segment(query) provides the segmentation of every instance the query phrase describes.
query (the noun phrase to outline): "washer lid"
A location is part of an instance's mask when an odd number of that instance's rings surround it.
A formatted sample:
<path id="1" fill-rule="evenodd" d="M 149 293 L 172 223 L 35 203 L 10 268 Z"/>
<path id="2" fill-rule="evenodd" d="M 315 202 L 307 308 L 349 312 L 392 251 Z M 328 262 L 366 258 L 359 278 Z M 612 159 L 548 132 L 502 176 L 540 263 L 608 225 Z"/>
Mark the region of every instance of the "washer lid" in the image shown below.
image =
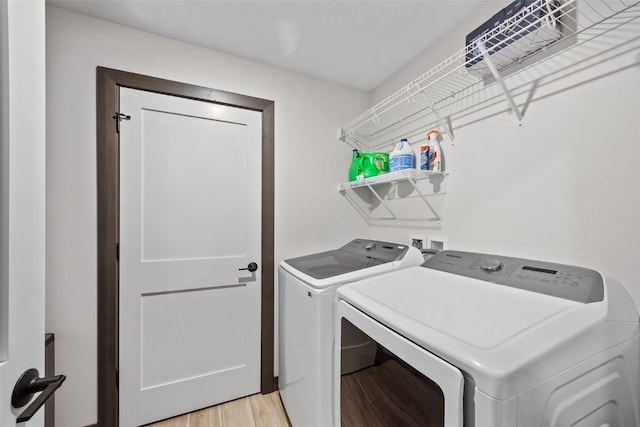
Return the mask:
<path id="1" fill-rule="evenodd" d="M 393 243 L 362 239 L 356 239 L 339 249 L 299 257 L 286 260 L 285 263 L 296 270 L 315 279 L 325 279 L 384 264 L 401 259 L 408 251 L 408 246 Z"/>
<path id="2" fill-rule="evenodd" d="M 321 253 L 290 259 L 285 261 L 289 265 L 299 271 L 307 275 L 316 279 L 324 279 L 340 275 L 386 263 L 391 261 L 375 258 L 369 258 L 338 249 Z"/>

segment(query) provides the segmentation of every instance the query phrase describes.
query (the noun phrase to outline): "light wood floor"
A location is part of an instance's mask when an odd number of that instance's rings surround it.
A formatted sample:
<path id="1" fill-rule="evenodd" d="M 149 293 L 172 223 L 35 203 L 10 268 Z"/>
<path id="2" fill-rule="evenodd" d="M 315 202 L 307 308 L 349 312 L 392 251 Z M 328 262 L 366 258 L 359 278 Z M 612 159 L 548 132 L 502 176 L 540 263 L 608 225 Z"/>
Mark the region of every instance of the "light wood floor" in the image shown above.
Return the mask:
<path id="1" fill-rule="evenodd" d="M 280 399 L 278 391 L 266 395 L 257 394 L 219 405 L 152 424 L 146 427 L 290 427 Z"/>
<path id="2" fill-rule="evenodd" d="M 394 359 L 390 359 L 370 367 L 341 377 L 341 388 L 346 392 L 341 394 L 341 423 L 343 427 L 423 427 L 442 426 L 444 422 L 444 399 L 439 388 Z M 147 427 L 290 427 L 278 391 L 265 395 L 257 394 L 145 426 Z"/>

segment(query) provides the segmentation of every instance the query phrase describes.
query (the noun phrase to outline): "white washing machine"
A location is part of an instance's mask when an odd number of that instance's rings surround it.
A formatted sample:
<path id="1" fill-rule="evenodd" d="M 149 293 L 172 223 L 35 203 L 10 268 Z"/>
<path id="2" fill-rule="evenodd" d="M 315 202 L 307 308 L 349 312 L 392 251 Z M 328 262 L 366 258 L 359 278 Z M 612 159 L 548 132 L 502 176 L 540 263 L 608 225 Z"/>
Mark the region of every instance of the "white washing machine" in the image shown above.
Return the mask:
<path id="1" fill-rule="evenodd" d="M 420 266 L 368 279 L 338 289 L 336 303 L 336 343 L 340 343 L 346 326 L 357 329 L 377 343 L 376 360 L 370 367 L 345 375 L 334 369 L 334 425 L 426 425 L 452 427 L 640 427 L 640 359 L 639 314 L 632 298 L 620 283 L 594 270 L 552 263 L 456 251 L 442 251 Z M 336 351 L 334 363 L 340 364 L 341 354 Z"/>
<path id="2" fill-rule="evenodd" d="M 338 249 L 281 261 L 279 268 L 279 390 L 286 412 L 293 427 L 326 427 L 331 425 L 333 417 L 332 377 L 334 330 L 334 301 L 336 288 L 346 283 L 404 268 L 420 265 L 424 260 L 420 250 L 406 245 L 363 239 L 356 239 Z M 372 364 L 376 349 L 375 344 L 355 329 L 344 330 L 345 342 L 341 363 L 343 372 L 350 372 Z"/>

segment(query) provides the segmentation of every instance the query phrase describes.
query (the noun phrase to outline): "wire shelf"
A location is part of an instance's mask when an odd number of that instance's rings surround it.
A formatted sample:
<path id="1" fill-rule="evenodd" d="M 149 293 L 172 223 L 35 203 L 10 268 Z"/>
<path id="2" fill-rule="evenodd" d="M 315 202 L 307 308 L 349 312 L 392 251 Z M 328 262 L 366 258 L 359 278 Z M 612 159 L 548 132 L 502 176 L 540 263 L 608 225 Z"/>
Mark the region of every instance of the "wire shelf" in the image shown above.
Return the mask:
<path id="1" fill-rule="evenodd" d="M 387 199 L 378 191 L 388 184 L 402 184 L 406 183 L 410 185 L 415 195 L 414 199 L 419 201 L 426 207 L 431 219 L 435 221 L 440 221 L 440 217 L 433 204 L 429 199 L 433 196 L 441 196 L 445 193 L 439 190 L 440 185 L 448 175 L 444 172 L 428 171 L 410 168 L 404 170 L 382 174 L 377 176 L 351 182 L 339 183 L 337 188 L 369 224 L 373 225 L 373 221 L 384 223 L 388 221 L 423 221 L 425 218 L 408 218 L 403 215 L 399 215 L 392 206 L 394 199 Z M 354 190 L 359 188 L 368 188 L 374 202 L 379 204 L 390 216 L 373 218 L 371 216 L 372 211 L 371 206 L 362 206 L 355 195 Z M 438 187 L 438 191 L 427 194 L 420 189 L 417 181 L 428 179 Z"/>
<path id="2" fill-rule="evenodd" d="M 447 123 L 443 118 L 450 116 L 465 107 L 461 101 L 494 84 L 500 84 L 521 123 L 522 117 L 501 79 L 501 75 L 512 74 L 511 68 L 524 63 L 527 67 L 534 64 L 536 55 L 554 46 L 554 55 L 595 38 L 640 17 L 640 0 L 607 0 L 603 1 L 571 0 L 556 2 L 549 0 L 536 0 L 524 10 L 516 14 L 477 40 L 470 44 L 343 126 L 339 138 L 355 148 L 374 151 L 384 146 L 393 146 L 402 138 L 423 137 L 428 129 L 437 124 L 452 139 Z"/>
<path id="3" fill-rule="evenodd" d="M 418 180 L 435 177 L 446 176 L 446 173 L 411 168 L 404 170 L 382 174 L 374 177 L 349 182 L 339 183 L 338 186 L 338 191 L 343 191 L 349 189 L 362 187 L 364 186 L 382 184 L 396 182 L 411 179 Z"/>

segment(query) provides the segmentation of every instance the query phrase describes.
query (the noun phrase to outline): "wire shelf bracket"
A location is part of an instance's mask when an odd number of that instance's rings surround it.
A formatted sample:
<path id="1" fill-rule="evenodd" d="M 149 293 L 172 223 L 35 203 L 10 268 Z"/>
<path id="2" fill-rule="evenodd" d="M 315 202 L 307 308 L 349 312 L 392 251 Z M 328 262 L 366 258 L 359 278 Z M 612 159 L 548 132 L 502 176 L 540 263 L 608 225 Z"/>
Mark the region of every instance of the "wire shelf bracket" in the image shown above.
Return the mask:
<path id="1" fill-rule="evenodd" d="M 413 188 L 423 201 L 435 219 L 435 220 L 440 221 L 440 217 L 436 212 L 425 196 L 420 190 L 417 185 L 415 180 L 412 178 L 407 178 L 407 181 L 411 184 Z"/>
<path id="2" fill-rule="evenodd" d="M 487 66 L 506 98 L 517 119 L 517 123 L 519 127 L 524 126 L 524 117 L 514 100 L 501 75 L 495 65 L 483 41 L 481 40 L 476 44 L 481 53 Z"/>
<path id="3" fill-rule="evenodd" d="M 430 98 L 424 91 L 420 91 L 422 95 L 427 102 L 430 108 L 437 120 L 440 126 L 444 131 L 450 140 L 451 144 L 454 145 L 455 139 L 447 123 L 443 119 L 436 108 L 434 104 Z"/>
<path id="4" fill-rule="evenodd" d="M 431 219 L 440 223 L 441 217 L 436 211 L 428 199 L 428 195 L 425 195 L 420 189 L 417 183 L 420 180 L 438 177 L 445 178 L 448 174 L 445 172 L 439 172 L 425 171 L 414 169 L 406 169 L 401 171 L 393 172 L 362 180 L 345 183 L 338 183 L 337 189 L 354 207 L 367 223 L 372 224 L 372 220 L 381 221 L 387 221 L 392 220 L 397 222 L 407 220 L 396 213 L 391 206 L 392 200 L 386 200 L 376 191 L 375 186 L 382 184 L 389 184 L 396 185 L 401 182 L 408 182 L 419 197 L 426 206 L 431 215 Z M 373 196 L 386 210 L 390 215 L 390 217 L 380 218 L 371 218 L 364 207 L 357 200 L 354 190 L 357 188 L 365 188 L 366 186 Z"/>

